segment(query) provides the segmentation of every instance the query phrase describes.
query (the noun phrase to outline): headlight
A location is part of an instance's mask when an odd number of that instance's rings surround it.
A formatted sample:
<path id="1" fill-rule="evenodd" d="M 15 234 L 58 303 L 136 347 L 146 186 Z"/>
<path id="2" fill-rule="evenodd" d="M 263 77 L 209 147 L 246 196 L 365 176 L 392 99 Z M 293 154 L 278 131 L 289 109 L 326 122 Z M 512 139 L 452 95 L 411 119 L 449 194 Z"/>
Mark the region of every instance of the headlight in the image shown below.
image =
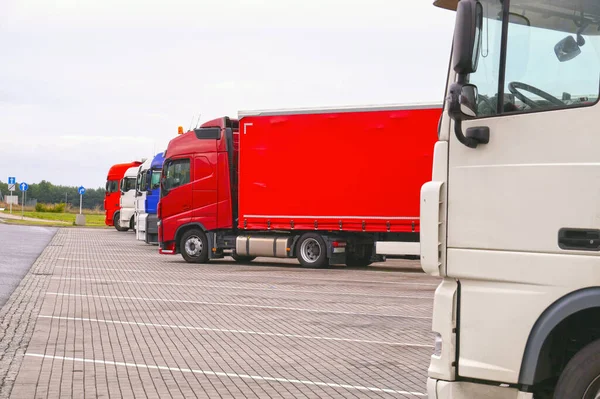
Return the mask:
<path id="1" fill-rule="evenodd" d="M 442 337 L 439 333 L 435 333 L 435 337 L 434 354 L 436 356 L 441 356 L 443 343 Z"/>

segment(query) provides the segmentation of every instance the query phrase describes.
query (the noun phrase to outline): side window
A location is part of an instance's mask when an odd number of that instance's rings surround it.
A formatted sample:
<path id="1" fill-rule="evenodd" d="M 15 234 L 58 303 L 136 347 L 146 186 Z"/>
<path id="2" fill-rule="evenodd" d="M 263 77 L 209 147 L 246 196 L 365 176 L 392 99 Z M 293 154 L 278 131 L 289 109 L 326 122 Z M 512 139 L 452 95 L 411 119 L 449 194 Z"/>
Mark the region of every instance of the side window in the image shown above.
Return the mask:
<path id="1" fill-rule="evenodd" d="M 162 170 L 158 170 L 154 169 L 151 174 L 151 188 L 152 190 L 157 189 L 160 187 L 161 171 Z"/>
<path id="2" fill-rule="evenodd" d="M 501 60 L 502 24 L 498 16 L 502 14 L 502 2 L 498 0 L 483 0 L 484 16 L 478 71 L 470 75 L 469 81 L 477 86 L 479 94 L 478 103 L 478 116 L 483 117 L 506 113 L 520 113 L 536 111 L 547 111 L 559 108 L 574 107 L 594 104 L 598 98 L 600 90 L 600 37 L 594 28 L 577 29 L 574 23 L 574 13 L 561 15 L 555 13 L 546 7 L 532 7 L 530 2 L 515 0 L 510 2 L 510 19 L 507 27 L 506 56 L 503 76 Z M 573 7 L 571 0 L 556 0 L 557 6 L 567 10 Z M 502 99 L 498 98 L 502 92 Z"/>
<path id="3" fill-rule="evenodd" d="M 139 188 L 137 189 L 141 192 L 143 192 L 147 191 L 147 181 L 146 177 L 147 171 L 143 171 L 139 176 L 138 186 Z"/>
<path id="4" fill-rule="evenodd" d="M 175 160 L 169 163 L 166 170 L 165 177 L 165 189 L 170 190 L 177 187 L 181 186 L 190 182 L 190 159 L 181 159 L 179 160 Z"/>

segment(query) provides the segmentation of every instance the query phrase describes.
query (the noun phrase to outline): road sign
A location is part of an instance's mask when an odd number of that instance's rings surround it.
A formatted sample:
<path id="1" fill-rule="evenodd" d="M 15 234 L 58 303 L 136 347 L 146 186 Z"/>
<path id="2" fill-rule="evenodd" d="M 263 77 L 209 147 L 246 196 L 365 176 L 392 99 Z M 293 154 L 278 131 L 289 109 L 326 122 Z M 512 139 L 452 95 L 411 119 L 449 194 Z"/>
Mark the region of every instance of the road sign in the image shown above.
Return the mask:
<path id="1" fill-rule="evenodd" d="M 9 183 L 8 186 L 8 191 L 15 191 L 15 186 L 17 185 L 13 183 Z"/>
<path id="2" fill-rule="evenodd" d="M 79 194 L 81 195 L 85 194 L 86 190 L 83 186 L 80 186 L 78 189 Z"/>
<path id="3" fill-rule="evenodd" d="M 23 192 L 28 190 L 28 186 L 29 187 L 27 183 L 23 182 L 19 184 L 19 187 L 22 192 L 23 190 Z"/>
<path id="4" fill-rule="evenodd" d="M 12 205 L 18 205 L 18 196 L 16 195 L 8 195 L 6 196 L 5 197 L 6 201 L 11 207 L 12 209 Z"/>
<path id="5" fill-rule="evenodd" d="M 12 185 L 16 184 L 16 178 L 14 177 L 8 177 L 8 184 L 14 184 Z"/>

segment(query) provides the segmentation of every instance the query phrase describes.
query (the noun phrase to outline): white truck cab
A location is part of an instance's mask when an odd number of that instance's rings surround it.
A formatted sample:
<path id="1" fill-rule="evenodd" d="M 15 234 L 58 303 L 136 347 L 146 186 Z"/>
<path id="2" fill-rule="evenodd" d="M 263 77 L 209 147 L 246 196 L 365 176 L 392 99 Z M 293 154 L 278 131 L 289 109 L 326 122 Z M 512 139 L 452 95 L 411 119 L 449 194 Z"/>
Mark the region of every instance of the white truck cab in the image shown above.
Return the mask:
<path id="1" fill-rule="evenodd" d="M 151 165 L 152 158 L 149 158 L 139 167 L 136 181 L 134 214 L 135 219 L 136 239 L 143 241 L 145 240 L 146 230 L 146 223 L 148 215 L 145 208 L 146 198 L 148 187 L 147 175 Z"/>
<path id="2" fill-rule="evenodd" d="M 122 229 L 135 229 L 135 220 L 134 216 L 135 210 L 135 199 L 137 174 L 140 166 L 128 168 L 122 180 L 120 189 L 121 193 L 120 200 L 120 215 L 119 224 Z"/>
<path id="3" fill-rule="evenodd" d="M 434 5 L 457 12 L 445 107 L 434 152 L 432 181 L 425 184 L 421 192 L 421 265 L 426 273 L 444 278 L 435 293 L 432 329 L 435 335 L 435 348 L 429 367 L 427 388 L 430 399 L 463 398 L 599 398 L 600 390 L 600 132 L 594 121 L 600 121 L 600 0 L 437 0 Z"/>

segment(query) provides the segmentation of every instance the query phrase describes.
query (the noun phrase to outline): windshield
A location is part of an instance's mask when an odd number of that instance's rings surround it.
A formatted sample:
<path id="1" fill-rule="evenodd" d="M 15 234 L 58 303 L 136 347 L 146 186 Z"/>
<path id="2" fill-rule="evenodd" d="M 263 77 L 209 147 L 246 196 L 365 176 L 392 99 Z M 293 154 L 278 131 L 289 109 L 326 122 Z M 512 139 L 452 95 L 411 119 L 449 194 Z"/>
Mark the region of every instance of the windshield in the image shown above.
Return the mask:
<path id="1" fill-rule="evenodd" d="M 108 180 L 106 183 L 106 194 L 114 193 L 115 192 L 119 191 L 119 181 L 117 180 Z"/>
<path id="2" fill-rule="evenodd" d="M 151 183 L 150 189 L 152 190 L 157 189 L 160 187 L 161 169 L 154 169 L 152 170 L 151 179 Z"/>
<path id="3" fill-rule="evenodd" d="M 469 81 L 478 87 L 478 116 L 492 116 L 501 113 L 536 111 L 593 104 L 598 98 L 600 83 L 600 38 L 595 21 L 599 19 L 597 15 L 597 5 L 588 5 L 589 2 L 574 2 L 566 0 L 553 0 L 551 6 L 546 2 L 531 0 L 511 0 L 510 5 L 510 16 L 506 44 L 506 62 L 502 66 L 502 20 L 503 6 L 501 0 L 483 0 L 484 16 L 478 65 L 478 70 L 470 76 Z M 581 14 L 581 4 L 586 4 L 590 13 Z"/>

